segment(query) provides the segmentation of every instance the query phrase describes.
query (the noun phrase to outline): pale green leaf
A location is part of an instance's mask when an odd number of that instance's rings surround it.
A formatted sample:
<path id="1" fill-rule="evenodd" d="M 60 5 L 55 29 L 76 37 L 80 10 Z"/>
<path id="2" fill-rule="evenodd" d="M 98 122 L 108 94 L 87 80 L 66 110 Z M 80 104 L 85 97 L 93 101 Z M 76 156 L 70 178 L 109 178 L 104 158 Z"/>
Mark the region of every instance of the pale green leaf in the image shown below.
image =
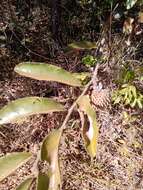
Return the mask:
<path id="1" fill-rule="evenodd" d="M 88 95 L 81 97 L 78 103 L 80 109 L 86 116 L 87 114 L 88 121 L 84 119 L 84 121 L 82 121 L 83 130 L 83 138 L 85 145 L 85 147 L 91 158 L 94 158 L 96 156 L 97 148 L 98 136 L 99 132 L 99 128 L 97 124 L 96 118 L 96 114 L 94 109 L 93 108 L 90 103 L 90 99 Z"/>
<path id="2" fill-rule="evenodd" d="M 139 108 L 142 109 L 143 108 L 143 104 L 141 100 L 142 99 L 137 99 L 137 103 Z"/>
<path id="3" fill-rule="evenodd" d="M 33 178 L 29 178 L 25 180 L 15 189 L 18 190 L 29 190 L 30 187 L 33 180 Z"/>
<path id="4" fill-rule="evenodd" d="M 91 77 L 91 73 L 87 72 L 82 72 L 80 73 L 73 73 L 73 76 L 80 80 L 81 81 L 83 81 Z"/>
<path id="5" fill-rule="evenodd" d="M 121 96 L 117 96 L 117 97 L 113 99 L 115 105 L 116 104 L 117 104 L 121 102 L 122 98 Z"/>
<path id="6" fill-rule="evenodd" d="M 130 88 L 131 93 L 132 93 L 134 98 L 138 97 L 137 96 L 137 91 L 135 86 L 131 85 Z"/>
<path id="7" fill-rule="evenodd" d="M 31 156 L 31 153 L 25 152 L 21 152 L 19 153 L 15 153 L 7 154 L 6 156 L 0 157 L 0 181 L 7 177 L 8 176 L 15 170 L 23 164 L 28 161 Z"/>
<path id="8" fill-rule="evenodd" d="M 80 80 L 79 80 L 72 75 L 73 74 L 65 70 L 60 67 L 55 66 L 50 64 L 34 62 L 24 62 L 17 65 L 14 70 L 19 74 L 23 76 L 24 76 L 35 79 L 40 80 L 50 81 L 54 81 L 70 85 L 75 86 L 81 86 L 81 84 Z"/>
<path id="9" fill-rule="evenodd" d="M 61 135 L 61 131 L 59 130 L 54 130 L 56 131 L 52 131 L 45 139 L 42 144 L 41 151 L 41 160 L 43 161 L 47 161 L 49 163 L 50 167 L 48 173 L 49 181 L 49 185 L 48 190 L 58 190 L 60 189 L 61 181 L 60 176 L 60 172 L 58 158 L 58 149 Z"/>
<path id="10" fill-rule="evenodd" d="M 17 120 L 22 118 L 25 117 L 36 114 L 43 114 L 56 111 L 64 111 L 64 107 L 61 104 L 50 98 L 34 97 L 24 97 L 26 98 L 21 98 L 16 100 L 9 103 L 0 110 L 0 124 L 3 124 L 12 122 L 16 122 Z"/>
<path id="11" fill-rule="evenodd" d="M 80 42 L 74 42 L 68 45 L 70 48 L 77 49 L 82 49 L 80 50 L 89 49 L 93 49 L 97 48 L 97 44 L 94 42 L 86 41 L 82 41 Z"/>
<path id="12" fill-rule="evenodd" d="M 47 174 L 38 173 L 40 174 L 38 174 L 37 183 L 37 190 L 48 190 L 49 184 L 49 178 Z"/>
<path id="13" fill-rule="evenodd" d="M 124 95 L 124 100 L 129 99 L 127 98 L 132 99 L 129 95 L 129 94 L 127 90 Z M 131 92 L 130 94 L 132 95 Z"/>
<path id="14" fill-rule="evenodd" d="M 125 99 L 124 100 L 124 104 L 126 105 L 131 104 L 131 99 L 129 98 Z"/>

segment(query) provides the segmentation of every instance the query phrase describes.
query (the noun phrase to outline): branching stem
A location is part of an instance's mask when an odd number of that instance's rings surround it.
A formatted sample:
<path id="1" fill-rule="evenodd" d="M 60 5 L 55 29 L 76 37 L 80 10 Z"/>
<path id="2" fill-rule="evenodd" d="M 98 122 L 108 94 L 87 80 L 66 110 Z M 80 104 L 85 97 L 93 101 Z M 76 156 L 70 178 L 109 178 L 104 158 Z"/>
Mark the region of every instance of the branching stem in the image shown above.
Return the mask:
<path id="1" fill-rule="evenodd" d="M 97 64 L 94 70 L 92 78 L 85 87 L 82 93 L 81 94 L 72 105 L 69 109 L 67 114 L 63 122 L 61 128 L 60 126 L 61 133 L 62 135 L 62 133 L 65 128 L 68 121 L 74 109 L 77 104 L 77 103 L 82 96 L 84 96 L 88 89 L 93 82 L 94 84 L 96 80 L 97 82 L 97 74 L 98 72 L 99 64 Z"/>

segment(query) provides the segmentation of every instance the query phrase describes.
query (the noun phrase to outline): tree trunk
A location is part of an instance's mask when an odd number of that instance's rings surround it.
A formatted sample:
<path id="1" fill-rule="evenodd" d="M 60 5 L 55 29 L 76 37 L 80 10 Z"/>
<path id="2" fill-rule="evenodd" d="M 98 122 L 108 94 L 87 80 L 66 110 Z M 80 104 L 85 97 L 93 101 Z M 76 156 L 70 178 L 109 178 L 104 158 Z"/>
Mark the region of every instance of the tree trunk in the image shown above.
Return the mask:
<path id="1" fill-rule="evenodd" d="M 58 43 L 58 45 L 62 46 L 62 40 L 61 25 L 61 0 L 53 0 L 52 3 L 52 29 L 53 37 L 56 43 Z"/>

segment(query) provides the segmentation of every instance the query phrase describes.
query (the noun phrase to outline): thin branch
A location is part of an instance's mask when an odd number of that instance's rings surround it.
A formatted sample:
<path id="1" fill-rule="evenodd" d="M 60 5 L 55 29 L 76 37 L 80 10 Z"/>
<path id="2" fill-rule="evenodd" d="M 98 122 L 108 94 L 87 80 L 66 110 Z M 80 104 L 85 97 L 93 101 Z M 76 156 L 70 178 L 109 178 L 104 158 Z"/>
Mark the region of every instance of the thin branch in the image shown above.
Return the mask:
<path id="1" fill-rule="evenodd" d="M 99 66 L 99 64 L 97 64 L 94 71 L 93 72 L 92 80 L 93 88 L 94 89 L 98 88 L 97 87 L 98 77 L 97 77 Z"/>
<path id="2" fill-rule="evenodd" d="M 91 84 L 95 82 L 96 79 L 97 81 L 97 76 L 99 65 L 100 64 L 97 64 L 93 73 L 93 77 L 92 78 L 85 87 L 83 91 L 79 97 L 78 97 L 76 101 L 74 101 L 74 102 L 71 107 L 70 107 L 66 116 L 61 127 L 60 126 L 61 134 L 62 132 L 65 128 L 68 121 L 74 109 L 77 104 L 77 103 L 82 96 L 84 96 Z"/>
<path id="3" fill-rule="evenodd" d="M 21 43 L 21 41 L 14 31 L 11 29 L 10 29 L 12 33 L 17 40 L 19 42 L 21 46 L 25 48 L 29 53 L 37 56 L 49 61 L 50 59 L 42 55 L 41 55 L 30 49 L 28 47 Z"/>
<path id="4" fill-rule="evenodd" d="M 89 87 L 92 83 L 92 79 L 86 86 L 82 93 L 72 105 L 68 111 L 68 114 L 66 116 L 60 129 L 62 131 L 65 127 L 74 109 L 76 105 L 79 100 L 87 91 Z"/>

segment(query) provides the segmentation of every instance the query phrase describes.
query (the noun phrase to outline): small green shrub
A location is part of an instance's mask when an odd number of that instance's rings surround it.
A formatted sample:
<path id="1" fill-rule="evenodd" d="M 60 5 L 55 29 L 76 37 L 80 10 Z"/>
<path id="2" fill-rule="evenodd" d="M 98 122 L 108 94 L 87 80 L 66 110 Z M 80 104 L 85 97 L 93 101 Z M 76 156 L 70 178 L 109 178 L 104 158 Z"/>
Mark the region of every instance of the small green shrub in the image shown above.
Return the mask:
<path id="1" fill-rule="evenodd" d="M 95 66 L 96 62 L 97 64 L 97 59 L 91 55 L 88 55 L 82 58 L 82 63 L 88 67 L 92 67 Z"/>
<path id="2" fill-rule="evenodd" d="M 116 104 L 123 103 L 124 105 L 128 105 L 132 107 L 133 108 L 137 106 L 141 109 L 143 108 L 143 95 L 138 91 L 134 85 L 127 84 L 123 84 L 125 85 L 122 85 L 121 89 L 117 90 L 113 93 L 112 99 L 115 105 Z"/>

